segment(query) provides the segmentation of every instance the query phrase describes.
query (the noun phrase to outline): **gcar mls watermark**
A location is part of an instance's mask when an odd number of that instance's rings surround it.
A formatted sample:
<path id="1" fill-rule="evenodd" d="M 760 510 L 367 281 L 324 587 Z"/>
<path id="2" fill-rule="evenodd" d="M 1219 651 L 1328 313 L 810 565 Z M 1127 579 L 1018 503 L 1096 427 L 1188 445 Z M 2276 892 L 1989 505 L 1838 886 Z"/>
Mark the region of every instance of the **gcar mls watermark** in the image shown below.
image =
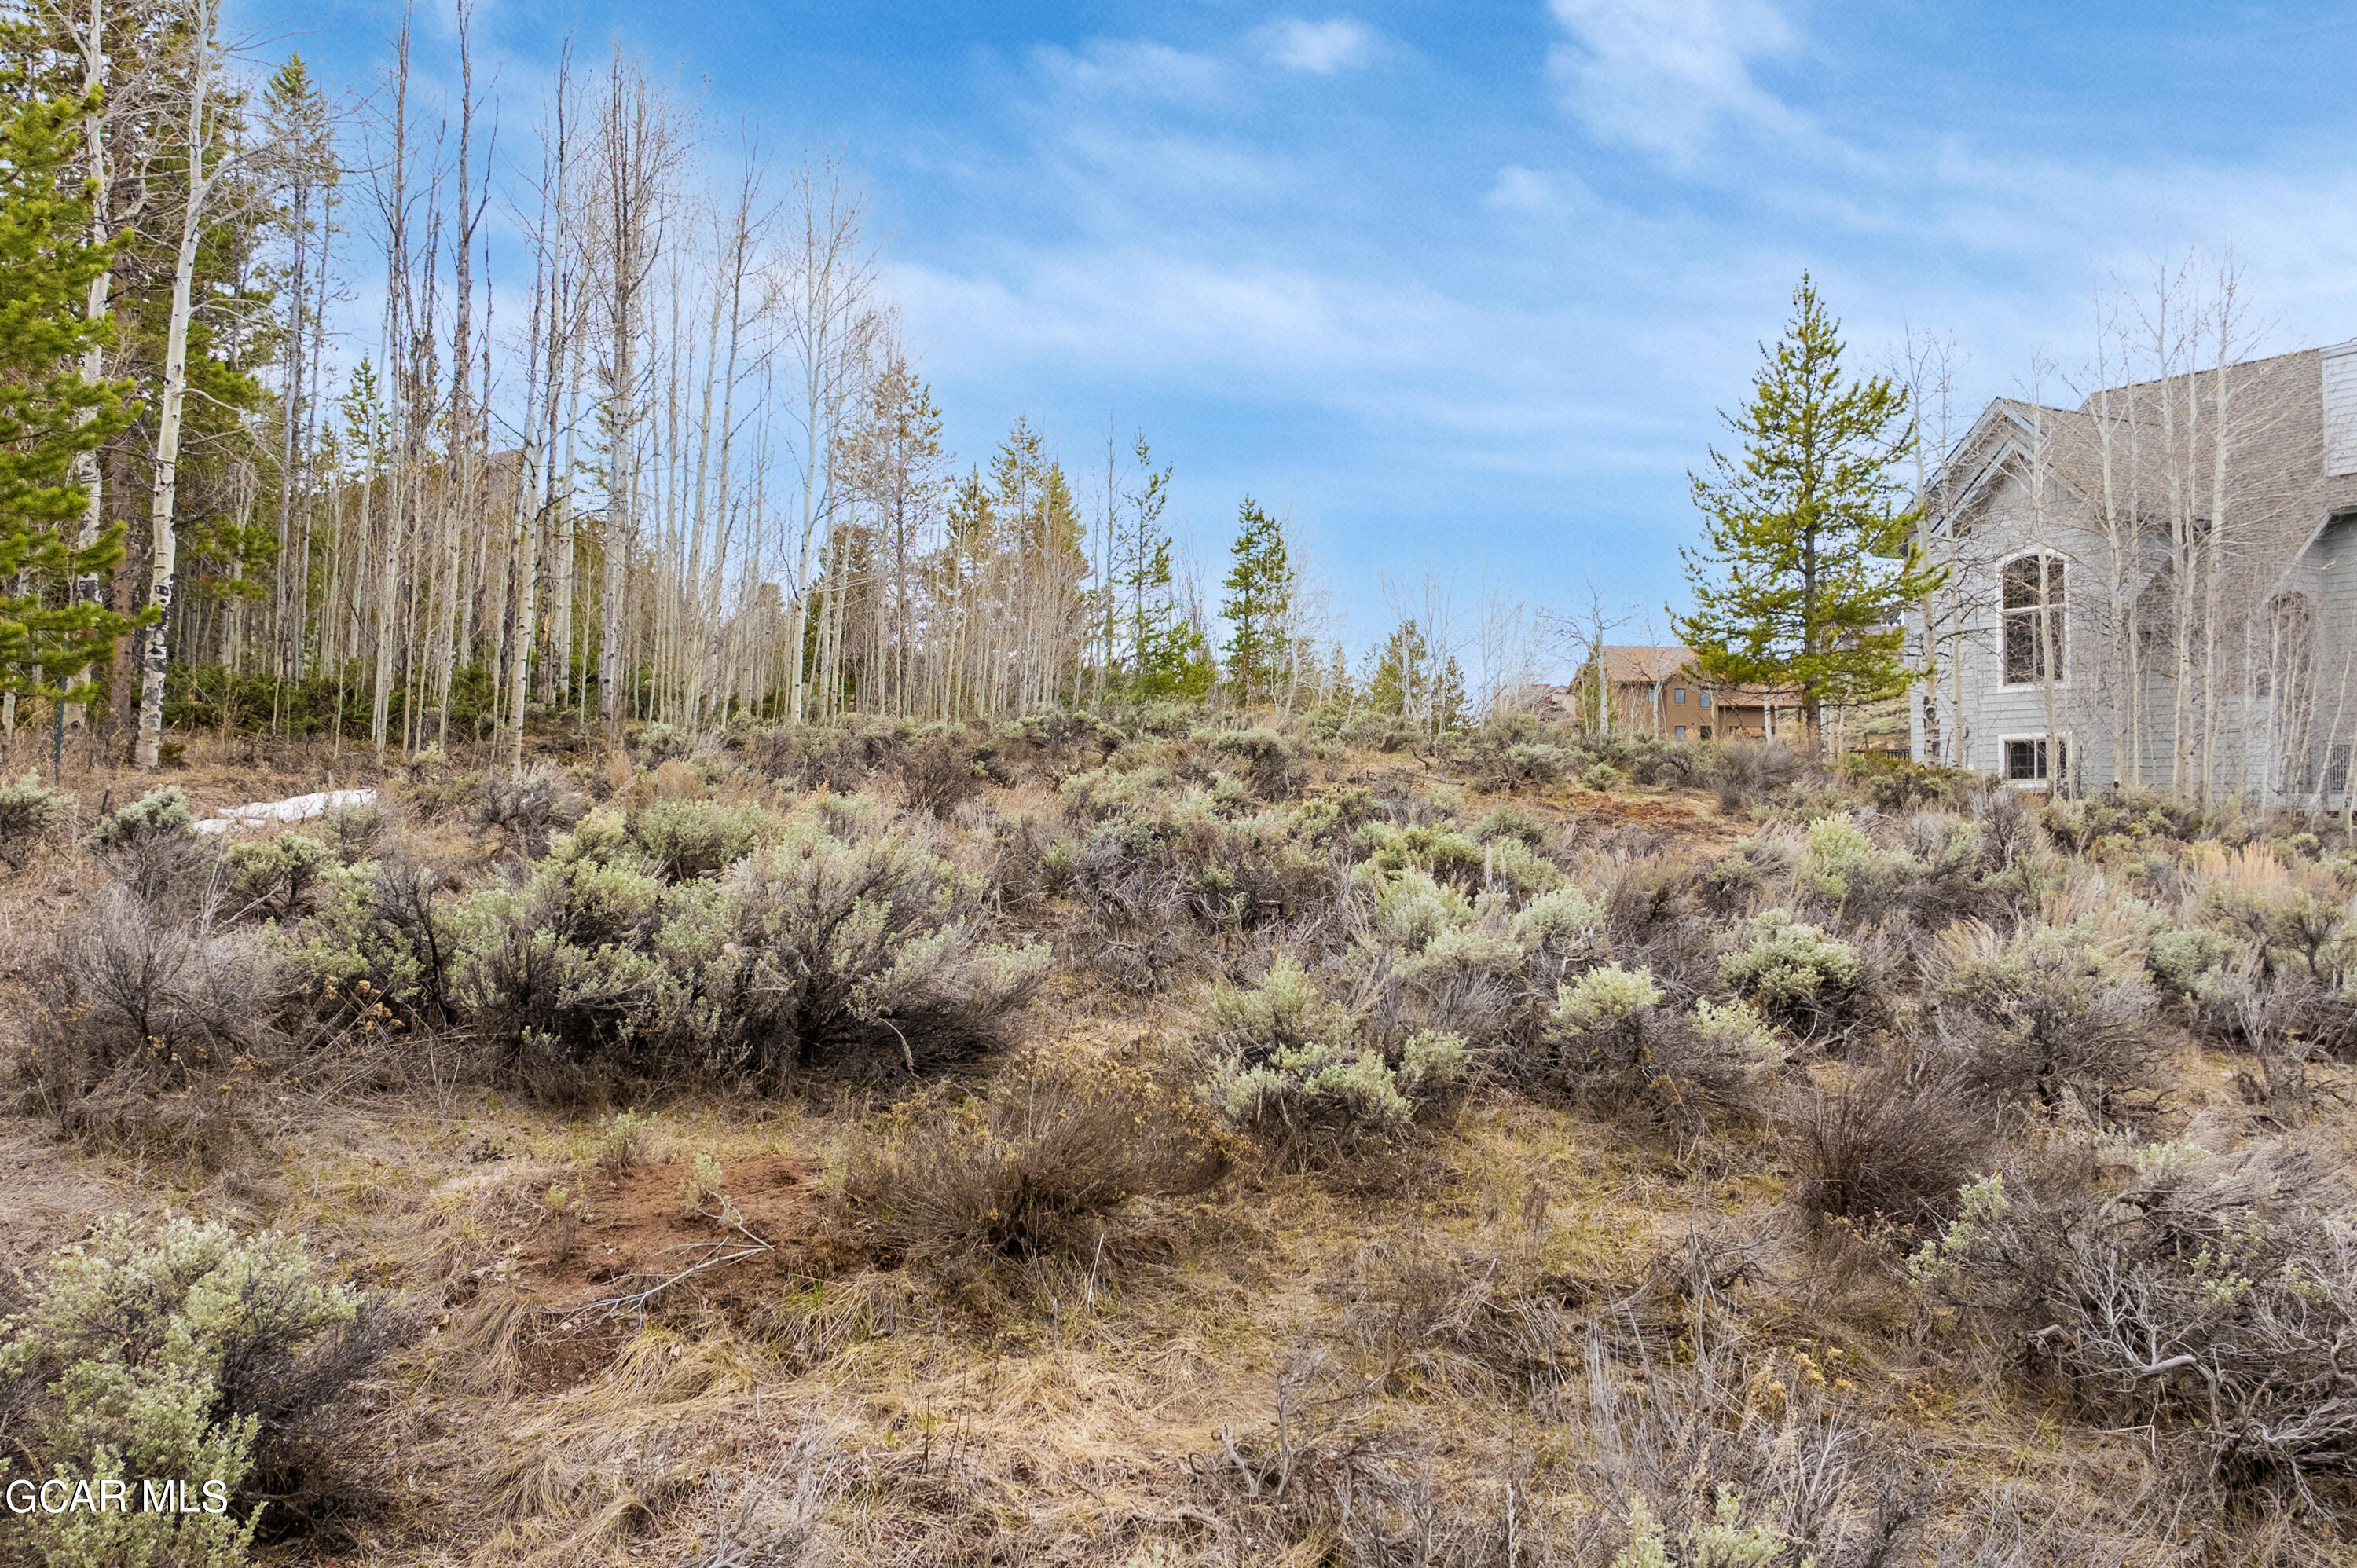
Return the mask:
<path id="1" fill-rule="evenodd" d="M 73 1481 L 59 1477 L 42 1481 L 20 1477 L 0 1489 L 0 1498 L 10 1514 L 65 1515 L 78 1513 L 223 1514 L 229 1508 L 229 1487 L 218 1478 L 198 1485 L 186 1480 L 131 1480 L 111 1477 Z"/>

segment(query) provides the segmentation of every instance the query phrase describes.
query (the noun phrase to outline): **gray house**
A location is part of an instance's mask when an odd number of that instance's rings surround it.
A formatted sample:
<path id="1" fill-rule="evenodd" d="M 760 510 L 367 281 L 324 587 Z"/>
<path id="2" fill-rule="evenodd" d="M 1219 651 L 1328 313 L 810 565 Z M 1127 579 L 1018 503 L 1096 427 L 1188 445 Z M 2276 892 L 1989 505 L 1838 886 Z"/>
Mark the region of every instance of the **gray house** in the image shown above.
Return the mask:
<path id="1" fill-rule="evenodd" d="M 2340 808 L 2347 802 L 2357 730 L 2357 341 L 2101 389 L 2071 408 L 2008 398 L 1991 403 L 1925 484 L 1925 547 L 1951 578 L 1909 618 L 1912 650 L 1937 669 L 1910 696 L 1912 756 L 1996 774 L 2018 787 L 2083 793 L 2134 784 L 2276 803 Z"/>

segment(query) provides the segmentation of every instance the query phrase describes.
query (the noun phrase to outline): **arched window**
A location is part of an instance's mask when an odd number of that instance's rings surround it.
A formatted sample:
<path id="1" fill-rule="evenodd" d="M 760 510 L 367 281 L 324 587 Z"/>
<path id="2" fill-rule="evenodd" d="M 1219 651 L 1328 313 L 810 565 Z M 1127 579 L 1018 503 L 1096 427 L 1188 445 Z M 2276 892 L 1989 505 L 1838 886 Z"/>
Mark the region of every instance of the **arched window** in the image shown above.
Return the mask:
<path id="1" fill-rule="evenodd" d="M 2288 693 L 2300 692 L 2307 676 L 2313 633 L 2313 613 L 2307 596 L 2292 590 L 2276 595 L 2269 602 L 2266 639 L 2254 652 L 2253 690 L 2255 696 L 2267 697 L 2279 689 Z"/>
<path id="2" fill-rule="evenodd" d="M 2003 679 L 2006 684 L 2030 684 L 2050 679 L 2060 682 L 2064 676 L 2065 620 L 2065 564 L 2059 555 L 2034 553 L 2007 561 L 2001 568 L 2001 599 Z"/>

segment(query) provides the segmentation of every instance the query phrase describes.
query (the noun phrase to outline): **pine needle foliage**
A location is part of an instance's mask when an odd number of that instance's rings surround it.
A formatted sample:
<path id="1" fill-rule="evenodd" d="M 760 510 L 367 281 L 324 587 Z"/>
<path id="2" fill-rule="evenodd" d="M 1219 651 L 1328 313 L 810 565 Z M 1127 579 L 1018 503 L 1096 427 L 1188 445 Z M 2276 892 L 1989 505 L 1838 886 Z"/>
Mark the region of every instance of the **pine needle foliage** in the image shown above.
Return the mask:
<path id="1" fill-rule="evenodd" d="M 1750 403 L 1726 422 L 1743 443 L 1739 456 L 1712 449 L 1710 473 L 1691 475 L 1695 500 L 1705 518 L 1705 546 L 1682 552 L 1695 609 L 1674 619 L 1680 638 L 1695 650 L 1697 675 L 1718 684 L 1791 683 L 1799 687 L 1813 735 L 1823 705 L 1845 706 L 1897 694 L 1915 677 L 1906 665 L 1900 614 L 1944 580 L 1914 542 L 1918 511 L 1908 500 L 1894 467 L 1912 450 L 1917 435 L 1905 390 L 1881 375 L 1855 380 L 1843 371 L 1844 343 L 1810 276 L 1803 273 L 1783 337 L 1764 351 Z"/>
<path id="2" fill-rule="evenodd" d="M 22 65 L 0 70 L 0 692 L 87 702 L 94 691 L 85 673 L 135 622 L 71 590 L 76 579 L 106 571 L 122 560 L 124 528 L 119 523 L 86 542 L 78 538 L 88 490 L 73 475 L 77 458 L 102 446 L 128 424 L 123 384 L 85 381 L 77 360 L 106 328 L 85 315 L 84 299 L 92 279 L 108 267 L 113 245 L 91 241 L 91 198 L 67 177 L 74 138 L 90 106 L 78 96 L 57 93 Z"/>

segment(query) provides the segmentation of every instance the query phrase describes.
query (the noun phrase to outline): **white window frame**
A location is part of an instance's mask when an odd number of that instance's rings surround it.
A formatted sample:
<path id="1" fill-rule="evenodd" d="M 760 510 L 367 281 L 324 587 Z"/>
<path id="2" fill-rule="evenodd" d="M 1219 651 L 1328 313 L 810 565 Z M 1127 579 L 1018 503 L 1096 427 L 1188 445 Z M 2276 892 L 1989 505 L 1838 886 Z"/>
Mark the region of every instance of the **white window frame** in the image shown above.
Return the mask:
<path id="1" fill-rule="evenodd" d="M 2058 760 L 2066 774 L 2068 767 L 2068 749 L 2073 739 L 2072 733 L 2065 730 L 2058 736 L 2048 731 L 2007 733 L 1997 736 L 1996 777 L 2003 787 L 2018 789 L 2052 792 Z M 2009 776 L 2009 746 L 2015 742 L 2048 743 L 2047 757 L 2049 771 L 2045 777 L 2018 779 Z"/>
<path id="2" fill-rule="evenodd" d="M 2000 558 L 1995 564 L 1996 625 L 1996 659 L 1999 691 L 2031 691 L 2043 689 L 2048 683 L 2044 677 L 2018 682 L 2007 680 L 2006 637 L 2008 615 L 2039 614 L 2038 609 L 2007 612 L 2004 604 L 2004 583 L 2006 569 L 2016 560 L 2050 555 L 2064 566 L 2065 588 L 2059 607 L 2063 621 L 2060 655 L 2062 673 L 2051 682 L 2057 691 L 2068 688 L 2075 663 L 2072 648 L 2074 615 L 2070 596 L 2069 583 L 2079 564 L 2061 551 L 2052 547 L 2028 546 Z M 2045 612 L 2050 615 L 2057 607 L 2048 606 Z"/>

